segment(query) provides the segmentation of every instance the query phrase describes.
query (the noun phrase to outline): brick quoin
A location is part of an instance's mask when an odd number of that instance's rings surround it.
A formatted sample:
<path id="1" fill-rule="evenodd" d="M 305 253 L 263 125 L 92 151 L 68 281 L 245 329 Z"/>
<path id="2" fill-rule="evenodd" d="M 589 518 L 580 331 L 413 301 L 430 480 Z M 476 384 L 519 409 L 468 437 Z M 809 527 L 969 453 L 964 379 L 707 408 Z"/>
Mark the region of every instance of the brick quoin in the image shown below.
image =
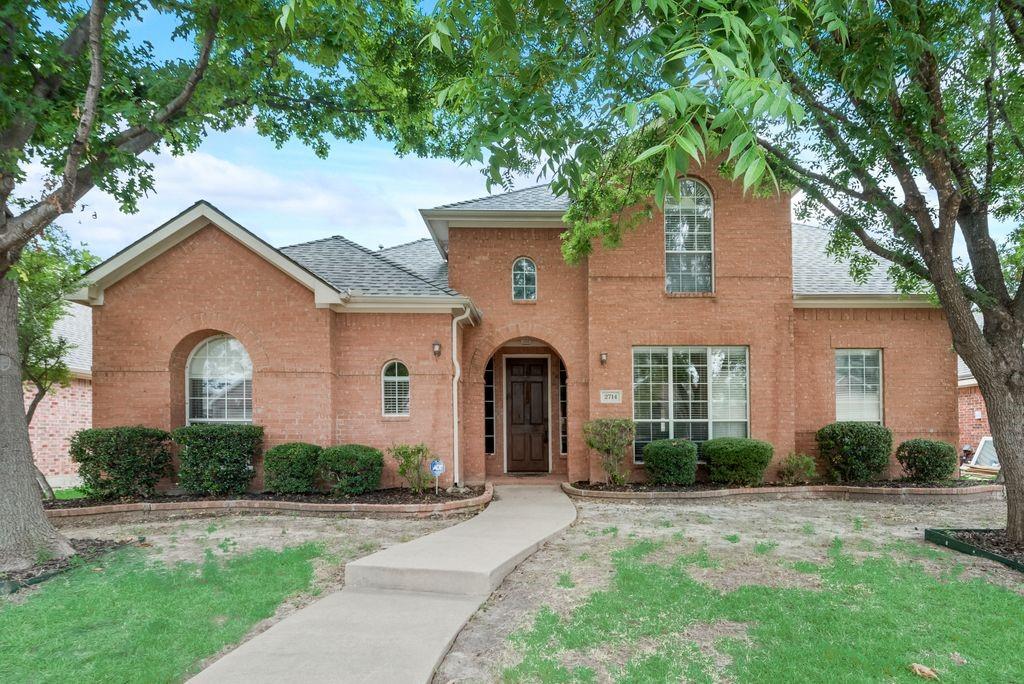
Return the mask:
<path id="1" fill-rule="evenodd" d="M 767 476 L 773 477 L 779 461 L 792 451 L 815 453 L 814 431 L 835 419 L 834 349 L 849 347 L 882 348 L 885 421 L 897 438 L 926 437 L 952 442 L 958 438 L 955 359 L 943 313 L 933 309 L 810 309 L 794 307 L 789 197 L 756 198 L 714 173 L 697 173 L 714 195 L 715 292 L 696 295 L 666 294 L 663 217 L 658 210 L 625 235 L 619 249 L 596 248 L 581 264 L 567 265 L 561 255 L 560 227 L 494 228 L 463 221 L 448 228 L 449 284 L 483 312 L 479 323 L 461 328 L 458 355 L 463 377 L 459 386 L 460 444 L 463 480 L 474 484 L 504 474 L 503 366 L 507 355 L 549 354 L 552 474 L 568 481 L 605 479 L 598 459 L 583 443 L 582 424 L 597 417 L 632 417 L 632 347 L 651 345 L 746 346 L 749 350 L 750 436 L 773 443 L 776 459 Z M 97 426 L 142 424 L 171 429 L 184 423 L 184 363 L 193 348 L 211 334 L 228 333 L 244 344 L 254 364 L 254 422 L 265 427 L 268 446 L 298 439 L 323 445 L 358 442 L 384 449 L 396 443 L 425 443 L 449 464 L 442 484 L 452 480 L 451 314 L 426 313 L 342 313 L 314 306 L 313 293 L 211 224 L 106 289 L 103 303 L 94 310 L 94 421 Z M 391 358 L 405 362 L 411 373 L 410 417 L 382 417 L 379 372 Z M 535 303 L 512 302 L 511 268 L 520 255 L 536 261 L 539 293 Z M 495 371 L 495 454 L 484 453 L 484 368 L 493 358 Z M 558 442 L 558 362 L 564 363 L 568 378 L 568 450 L 562 455 Z M 601 389 L 622 390 L 622 404 L 601 404 Z M 387 462 L 383 486 L 398 484 L 392 463 Z M 643 466 L 634 466 L 631 476 L 643 480 Z M 441 342 L 441 356 L 432 354 L 433 342 Z"/>

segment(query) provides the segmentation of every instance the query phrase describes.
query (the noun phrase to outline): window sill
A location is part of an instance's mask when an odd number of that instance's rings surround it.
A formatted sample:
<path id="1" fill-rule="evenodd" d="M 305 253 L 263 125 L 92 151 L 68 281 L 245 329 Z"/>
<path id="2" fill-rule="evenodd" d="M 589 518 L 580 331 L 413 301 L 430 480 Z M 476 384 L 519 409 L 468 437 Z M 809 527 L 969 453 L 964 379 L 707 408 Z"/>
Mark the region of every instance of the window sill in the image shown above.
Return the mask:
<path id="1" fill-rule="evenodd" d="M 537 305 L 537 299 L 529 300 L 518 300 L 512 299 L 514 300 L 510 300 L 512 304 L 517 305 Z"/>
<path id="2" fill-rule="evenodd" d="M 411 419 L 411 415 L 383 415 L 382 420 L 389 422 L 406 422 Z"/>
<path id="3" fill-rule="evenodd" d="M 715 292 L 663 292 L 664 296 L 668 298 L 693 299 L 693 298 L 700 299 L 713 299 L 717 296 Z"/>

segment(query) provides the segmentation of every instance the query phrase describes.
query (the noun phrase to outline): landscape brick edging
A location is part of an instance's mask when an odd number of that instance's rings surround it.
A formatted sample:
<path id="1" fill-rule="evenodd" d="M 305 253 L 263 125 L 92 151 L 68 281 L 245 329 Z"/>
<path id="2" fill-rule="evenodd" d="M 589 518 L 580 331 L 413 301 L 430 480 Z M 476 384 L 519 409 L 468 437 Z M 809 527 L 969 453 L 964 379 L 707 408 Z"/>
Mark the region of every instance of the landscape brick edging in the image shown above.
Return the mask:
<path id="1" fill-rule="evenodd" d="M 629 501 L 670 501 L 716 499 L 736 497 L 768 500 L 791 499 L 818 499 L 863 500 L 889 502 L 967 502 L 990 499 L 1001 499 L 1004 495 L 1004 485 L 981 485 L 970 487 L 946 488 L 931 488 L 909 487 L 898 488 L 880 487 L 859 487 L 839 485 L 811 485 L 787 487 L 755 488 L 748 487 L 727 489 L 669 492 L 628 492 L 583 490 L 563 481 L 561 487 L 565 493 L 576 498 Z"/>
<path id="2" fill-rule="evenodd" d="M 471 498 L 440 503 L 420 504 L 321 503 L 314 503 L 242 499 L 176 502 L 150 502 L 111 504 L 75 508 L 49 509 L 45 512 L 51 520 L 82 518 L 91 516 L 130 513 L 192 513 L 236 511 L 249 513 L 254 512 L 312 514 L 373 514 L 397 517 L 445 517 L 454 513 L 461 513 L 485 507 L 493 498 L 493 486 L 487 482 L 483 494 Z"/>

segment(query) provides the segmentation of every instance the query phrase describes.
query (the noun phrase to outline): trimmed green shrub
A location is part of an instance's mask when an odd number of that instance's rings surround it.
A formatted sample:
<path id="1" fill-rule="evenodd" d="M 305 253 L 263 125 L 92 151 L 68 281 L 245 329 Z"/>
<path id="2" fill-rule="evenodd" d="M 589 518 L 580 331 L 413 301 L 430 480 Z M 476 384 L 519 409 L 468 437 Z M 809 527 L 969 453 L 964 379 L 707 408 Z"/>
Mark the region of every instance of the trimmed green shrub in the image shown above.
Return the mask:
<path id="1" fill-rule="evenodd" d="M 785 484 L 790 485 L 804 484 L 813 480 L 817 476 L 816 465 L 814 458 L 805 454 L 794 453 L 790 453 L 783 461 L 779 468 L 778 475 L 780 481 Z"/>
<path id="2" fill-rule="evenodd" d="M 816 434 L 820 455 L 828 465 L 833 479 L 839 481 L 854 482 L 869 481 L 879 478 L 889 463 L 893 445 L 892 432 L 886 427 L 872 423 L 848 421 L 832 423 L 821 428 Z"/>
<path id="3" fill-rule="evenodd" d="M 168 474 L 171 462 L 170 445 L 170 434 L 163 430 L 139 426 L 95 428 L 78 431 L 72 438 L 69 449 L 71 458 L 78 466 L 78 471 L 90 496 L 105 499 L 152 495 L 155 487 L 161 478 Z"/>
<path id="4" fill-rule="evenodd" d="M 246 491 L 254 475 L 254 462 L 262 447 L 263 437 L 263 427 L 252 425 L 198 424 L 175 429 L 172 434 L 174 441 L 181 446 L 178 477 L 180 486 L 189 493 L 211 495 L 240 494 Z"/>
<path id="5" fill-rule="evenodd" d="M 617 485 L 625 484 L 627 477 L 625 465 L 626 455 L 632 447 L 635 437 L 636 427 L 634 422 L 629 419 L 596 419 L 585 423 L 584 428 L 584 434 L 587 445 L 600 453 L 602 466 L 611 483 Z"/>
<path id="6" fill-rule="evenodd" d="M 652 441 L 643 447 L 643 459 L 645 468 L 652 483 L 662 485 L 693 485 L 696 480 L 697 458 L 697 447 L 693 442 L 680 439 L 666 439 Z"/>
<path id="7" fill-rule="evenodd" d="M 708 465 L 709 479 L 712 483 L 730 485 L 755 485 L 762 482 L 764 473 L 772 458 L 773 448 L 771 444 L 763 441 L 748 438 L 722 437 L 704 442 L 702 446 L 703 456 Z"/>
<path id="8" fill-rule="evenodd" d="M 433 456 L 428 446 L 421 443 L 414 445 L 396 445 L 388 450 L 389 455 L 396 461 L 399 476 L 405 479 L 411 489 L 418 494 L 422 494 L 429 484 L 430 476 L 428 465 Z"/>
<path id="9" fill-rule="evenodd" d="M 263 464 L 265 489 L 278 493 L 291 494 L 310 493 L 316 490 L 322 448 L 316 445 L 300 442 L 295 442 L 278 445 L 268 450 L 264 456 Z"/>
<path id="10" fill-rule="evenodd" d="M 342 496 L 356 495 L 379 489 L 383 465 L 383 455 L 380 450 L 360 444 L 351 444 L 325 448 L 320 454 L 320 467 L 325 479 L 332 483 L 332 491 L 335 495 Z"/>
<path id="11" fill-rule="evenodd" d="M 919 481 L 935 481 L 942 480 L 952 477 L 955 472 L 958 460 L 955 448 L 946 442 L 924 439 L 911 439 L 900 444 L 896 452 L 896 457 L 906 472 L 909 478 Z"/>

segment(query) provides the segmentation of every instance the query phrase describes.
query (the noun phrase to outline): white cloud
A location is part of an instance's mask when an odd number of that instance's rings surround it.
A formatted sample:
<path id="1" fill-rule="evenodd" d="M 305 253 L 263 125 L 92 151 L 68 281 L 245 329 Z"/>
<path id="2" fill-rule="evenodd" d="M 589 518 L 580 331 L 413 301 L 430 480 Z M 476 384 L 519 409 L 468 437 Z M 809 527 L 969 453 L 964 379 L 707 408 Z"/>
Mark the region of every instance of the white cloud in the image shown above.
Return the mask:
<path id="1" fill-rule="evenodd" d="M 487 194 L 479 171 L 443 160 L 400 158 L 384 146 L 373 142 L 338 144 L 327 160 L 316 159 L 306 148 L 289 146 L 279 151 L 250 131 L 241 130 L 222 136 L 217 142 L 185 156 L 153 155 L 155 190 L 138 201 L 139 212 L 133 215 L 121 213 L 112 197 L 93 189 L 74 211 L 57 221 L 78 241 L 85 242 L 96 253 L 105 258 L 134 241 L 200 199 L 207 200 L 252 231 L 277 246 L 341 234 L 369 247 L 401 243 L 428 235 L 417 209 Z M 28 189 L 38 188 L 41 168 L 32 167 Z"/>

